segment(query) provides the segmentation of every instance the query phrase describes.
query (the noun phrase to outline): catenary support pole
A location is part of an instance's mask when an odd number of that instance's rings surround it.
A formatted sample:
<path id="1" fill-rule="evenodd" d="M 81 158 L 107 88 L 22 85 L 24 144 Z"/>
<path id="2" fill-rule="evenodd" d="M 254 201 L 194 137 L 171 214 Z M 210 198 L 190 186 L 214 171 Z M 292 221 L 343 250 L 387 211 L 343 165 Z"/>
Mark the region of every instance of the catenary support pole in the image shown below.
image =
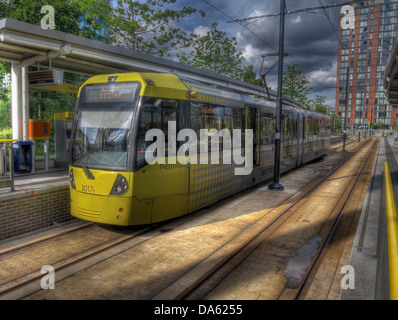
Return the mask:
<path id="1" fill-rule="evenodd" d="M 283 68 L 284 46 L 284 35 L 285 13 L 286 9 L 285 4 L 285 0 L 280 0 L 280 17 L 279 40 L 279 52 L 278 75 L 277 105 L 276 108 L 276 122 L 275 143 L 274 166 L 274 179 L 272 183 L 267 187 L 271 190 L 275 190 L 284 191 L 284 186 L 279 182 L 280 176 L 280 160 L 281 144 L 282 122 L 282 90 Z"/>

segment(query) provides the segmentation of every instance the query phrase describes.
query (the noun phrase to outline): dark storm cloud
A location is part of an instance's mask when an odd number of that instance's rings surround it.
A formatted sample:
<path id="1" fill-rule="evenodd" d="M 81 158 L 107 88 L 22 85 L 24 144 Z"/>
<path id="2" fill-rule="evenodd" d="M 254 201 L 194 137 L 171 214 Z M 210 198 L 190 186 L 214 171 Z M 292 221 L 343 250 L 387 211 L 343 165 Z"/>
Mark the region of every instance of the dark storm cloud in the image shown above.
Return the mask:
<path id="1" fill-rule="evenodd" d="M 335 84 L 338 43 L 338 39 L 336 35 L 339 29 L 339 17 L 340 7 L 331 9 L 327 9 L 330 21 L 330 23 L 323 10 L 316 10 L 317 13 L 299 13 L 286 15 L 285 26 L 285 50 L 289 55 L 285 60 L 285 66 L 289 64 L 298 64 L 300 69 L 305 73 L 313 88 L 312 94 L 318 94 L 327 96 L 329 103 L 334 105 Z M 270 17 L 248 24 L 250 31 L 243 29 L 240 38 L 244 43 L 252 45 L 252 51 L 258 54 L 269 52 L 275 52 L 278 50 L 279 32 L 279 17 Z M 320 6 L 320 1 L 299 1 L 287 0 L 287 9 L 291 11 L 301 8 Z M 279 12 L 279 1 L 270 1 L 268 7 L 263 10 L 258 9 L 250 13 L 253 15 L 274 13 Z M 276 85 L 276 71 L 269 75 L 269 83 Z M 330 4 L 332 2 L 323 0 L 322 5 Z M 251 63 L 256 62 L 252 58 Z"/>
<path id="2" fill-rule="evenodd" d="M 328 102 L 334 106 L 337 55 L 338 47 L 338 40 L 335 32 L 339 31 L 340 7 L 326 9 L 331 23 L 328 20 L 323 10 L 318 10 L 314 13 L 299 13 L 286 15 L 285 30 L 285 51 L 291 55 L 285 59 L 285 67 L 289 64 L 298 64 L 301 70 L 305 73 L 313 88 L 312 94 L 318 94 L 327 96 Z M 278 51 L 279 29 L 279 17 L 264 18 L 255 22 L 251 20 L 243 24 L 227 22 L 234 19 L 265 14 L 279 13 L 280 0 L 210 0 L 194 1 L 179 0 L 180 5 L 190 5 L 206 12 L 206 17 L 202 18 L 198 15 L 185 22 L 184 28 L 191 32 L 198 26 L 210 27 L 213 22 L 218 22 L 218 29 L 227 32 L 228 37 L 237 37 L 239 48 L 244 53 L 247 64 L 253 64 L 255 71 L 259 71 L 261 64 L 260 54 Z M 292 11 L 303 8 L 307 8 L 334 3 L 343 3 L 343 0 L 308 0 L 304 1 L 286 0 L 287 10 Z M 276 85 L 276 68 L 269 76 L 269 82 L 275 89 Z M 332 29 L 331 22 L 335 30 Z"/>
<path id="3" fill-rule="evenodd" d="M 290 61 L 300 60 L 305 63 L 301 67 L 306 69 L 303 71 L 312 71 L 318 67 L 313 60 L 316 57 L 322 58 L 317 63 L 324 61 L 322 67 L 337 59 L 338 40 L 331 27 L 324 16 L 312 14 L 301 14 L 293 16 L 287 16 L 285 27 L 285 51 L 291 55 Z M 271 17 L 254 23 L 249 26 L 250 30 L 261 38 L 254 36 L 250 31 L 244 30 L 242 32 L 243 38 L 254 47 L 266 52 L 275 52 L 278 50 L 279 24 L 278 18 Z"/>

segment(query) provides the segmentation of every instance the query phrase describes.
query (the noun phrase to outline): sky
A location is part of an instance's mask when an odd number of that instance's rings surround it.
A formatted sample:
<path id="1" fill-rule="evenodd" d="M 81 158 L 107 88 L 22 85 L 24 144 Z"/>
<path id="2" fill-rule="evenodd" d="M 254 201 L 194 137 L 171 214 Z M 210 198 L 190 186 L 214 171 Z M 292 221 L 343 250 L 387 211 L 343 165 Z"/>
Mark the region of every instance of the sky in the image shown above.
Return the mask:
<path id="1" fill-rule="evenodd" d="M 228 22 L 235 19 L 275 13 L 280 13 L 280 0 L 177 0 L 175 6 L 191 6 L 204 11 L 207 16 L 201 17 L 199 13 L 179 21 L 179 26 L 189 33 L 196 32 L 196 33 L 205 32 L 211 28 L 212 23 L 217 22 L 219 30 L 226 32 L 229 38 L 236 37 L 239 51 L 243 52 L 246 64 L 253 64 L 255 72 L 259 73 L 262 62 L 261 54 L 278 52 L 279 44 L 279 16 L 260 19 L 256 21 L 252 20 L 245 23 Z M 306 12 L 290 14 L 285 16 L 285 51 L 289 55 L 284 61 L 284 66 L 292 64 L 298 64 L 300 69 L 304 72 L 312 90 L 310 96 L 321 95 L 326 97 L 326 103 L 334 108 L 337 65 L 338 41 L 337 35 L 339 30 L 341 5 L 337 7 L 326 9 L 327 16 L 323 10 L 318 10 L 312 14 Z M 344 0 L 286 0 L 287 11 L 291 11 L 303 8 L 310 8 L 323 5 L 342 4 Z M 267 76 L 267 82 L 273 89 L 277 89 L 277 68 Z M 276 58 L 269 58 L 265 61 L 272 65 Z"/>

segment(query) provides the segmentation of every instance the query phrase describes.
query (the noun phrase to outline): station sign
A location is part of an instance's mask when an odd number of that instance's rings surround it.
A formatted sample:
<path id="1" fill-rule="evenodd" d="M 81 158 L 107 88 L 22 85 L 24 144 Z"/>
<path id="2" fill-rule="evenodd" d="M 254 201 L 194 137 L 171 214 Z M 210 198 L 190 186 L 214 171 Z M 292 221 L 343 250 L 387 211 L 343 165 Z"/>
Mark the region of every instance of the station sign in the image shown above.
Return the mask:
<path id="1" fill-rule="evenodd" d="M 59 85 L 63 83 L 63 79 L 64 71 L 54 70 L 56 69 L 52 69 L 50 70 L 43 70 L 28 72 L 29 85 L 32 86 L 55 85 L 53 84 Z"/>

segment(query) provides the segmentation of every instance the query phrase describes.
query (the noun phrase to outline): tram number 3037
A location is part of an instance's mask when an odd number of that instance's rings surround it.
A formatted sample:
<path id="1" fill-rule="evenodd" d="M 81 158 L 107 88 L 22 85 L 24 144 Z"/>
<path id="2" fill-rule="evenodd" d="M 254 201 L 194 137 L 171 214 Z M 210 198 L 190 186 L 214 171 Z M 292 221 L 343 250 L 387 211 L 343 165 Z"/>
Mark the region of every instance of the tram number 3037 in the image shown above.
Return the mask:
<path id="1" fill-rule="evenodd" d="M 88 193 L 93 193 L 94 195 L 95 191 L 93 186 L 85 185 L 81 185 L 81 192 Z"/>

